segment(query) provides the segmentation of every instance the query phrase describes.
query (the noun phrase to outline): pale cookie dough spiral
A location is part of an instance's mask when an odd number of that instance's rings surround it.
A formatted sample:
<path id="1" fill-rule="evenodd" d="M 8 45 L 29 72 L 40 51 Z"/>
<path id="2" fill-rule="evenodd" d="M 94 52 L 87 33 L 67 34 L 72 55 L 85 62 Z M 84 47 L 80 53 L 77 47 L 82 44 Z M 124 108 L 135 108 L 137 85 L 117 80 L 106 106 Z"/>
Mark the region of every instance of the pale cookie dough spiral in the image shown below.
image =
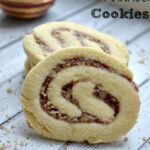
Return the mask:
<path id="1" fill-rule="evenodd" d="M 107 143 L 116 140 L 129 131 L 135 123 L 138 115 L 140 103 L 137 88 L 132 80 L 132 75 L 128 68 L 110 56 L 96 50 L 89 48 L 72 48 L 56 52 L 55 52 L 33 68 L 27 76 L 24 82 L 22 90 L 22 105 L 29 124 L 41 135 L 48 138 L 65 141 L 71 141 L 82 142 L 87 141 L 90 143 Z"/>
<path id="2" fill-rule="evenodd" d="M 37 64 L 40 61 L 46 58 L 51 52 L 61 50 L 65 48 L 80 46 L 87 47 L 91 47 L 112 56 L 114 58 L 118 60 L 122 63 L 126 65 L 127 65 L 128 61 L 128 51 L 124 44 L 112 37 L 108 35 L 78 24 L 70 22 L 50 22 L 52 23 L 47 23 L 39 26 L 35 28 L 31 34 L 25 36 L 23 44 L 24 45 L 24 49 L 29 59 L 33 64 Z"/>

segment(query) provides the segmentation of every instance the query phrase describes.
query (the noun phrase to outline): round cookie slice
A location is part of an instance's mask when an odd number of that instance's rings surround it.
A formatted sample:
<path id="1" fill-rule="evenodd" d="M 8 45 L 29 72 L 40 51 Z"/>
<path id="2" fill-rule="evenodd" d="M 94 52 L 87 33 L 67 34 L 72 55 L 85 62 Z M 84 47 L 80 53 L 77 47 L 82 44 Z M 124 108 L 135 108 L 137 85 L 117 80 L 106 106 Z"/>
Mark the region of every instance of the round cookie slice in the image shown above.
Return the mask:
<path id="1" fill-rule="evenodd" d="M 96 50 L 82 47 L 83 48 L 71 48 L 55 52 L 50 55 L 33 68 L 28 74 L 24 82 L 22 89 L 22 97 L 21 95 L 23 109 L 26 117 L 31 127 L 41 135 L 48 138 L 64 141 L 69 141 L 82 142 L 86 141 L 90 143 L 106 143 L 115 141 L 130 130 L 136 122 L 139 110 L 140 102 L 137 88 L 132 80 L 132 74 L 127 67 L 110 56 Z"/>
<path id="2" fill-rule="evenodd" d="M 48 56 L 50 52 L 60 50 L 64 48 L 78 46 L 82 46 L 91 47 L 100 51 L 102 51 L 109 55 L 110 55 L 118 60 L 123 63 L 127 65 L 128 61 L 128 51 L 124 45 L 124 44 L 120 42 L 114 38 L 108 35 L 99 32 L 84 26 L 69 22 L 51 22 L 53 23 L 48 23 L 41 25 L 37 27 L 33 30 L 32 34 L 28 35 L 25 36 L 24 41 L 24 49 L 26 53 L 33 63 L 36 64 L 41 60 Z"/>

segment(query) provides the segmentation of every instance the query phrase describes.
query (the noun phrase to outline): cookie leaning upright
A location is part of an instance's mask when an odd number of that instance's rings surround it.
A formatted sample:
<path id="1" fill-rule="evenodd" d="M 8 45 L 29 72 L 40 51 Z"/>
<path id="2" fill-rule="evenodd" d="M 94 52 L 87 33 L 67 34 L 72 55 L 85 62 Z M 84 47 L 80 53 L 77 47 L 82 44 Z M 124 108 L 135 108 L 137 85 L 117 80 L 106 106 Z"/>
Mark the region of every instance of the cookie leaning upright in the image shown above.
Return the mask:
<path id="1" fill-rule="evenodd" d="M 109 55 L 107 55 L 101 51 L 98 51 L 92 48 L 78 47 L 74 48 L 69 48 L 59 51 L 54 52 L 34 67 L 28 74 L 24 82 L 22 90 L 22 104 L 26 118 L 33 129 L 43 136 L 52 139 L 64 141 L 69 141 L 82 142 L 87 141 L 90 143 L 105 143 L 115 141 L 130 130 L 136 122 L 138 115 L 140 102 L 137 90 L 132 80 L 132 74 L 126 66 Z"/>
<path id="2" fill-rule="evenodd" d="M 49 55 L 49 53 L 69 47 L 81 46 L 92 47 L 97 50 L 105 52 L 106 54 L 110 54 L 110 55 L 124 64 L 128 64 L 128 52 L 126 48 L 122 43 L 110 36 L 99 32 L 84 26 L 69 22 L 50 22 L 52 23 L 47 23 L 39 26 L 34 29 L 32 33 L 24 37 L 24 49 L 30 60 L 33 64 L 37 64 L 38 62 L 42 60 Z"/>

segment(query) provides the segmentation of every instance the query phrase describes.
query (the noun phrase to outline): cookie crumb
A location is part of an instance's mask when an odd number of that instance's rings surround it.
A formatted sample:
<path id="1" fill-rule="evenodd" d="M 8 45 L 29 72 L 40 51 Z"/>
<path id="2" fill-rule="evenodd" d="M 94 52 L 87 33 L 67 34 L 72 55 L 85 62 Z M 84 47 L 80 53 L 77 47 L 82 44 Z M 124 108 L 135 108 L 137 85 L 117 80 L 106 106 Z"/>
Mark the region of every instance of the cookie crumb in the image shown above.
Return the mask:
<path id="1" fill-rule="evenodd" d="M 64 146 L 64 150 L 67 150 L 67 146 Z"/>
<path id="2" fill-rule="evenodd" d="M 19 144 L 19 146 L 23 147 L 25 144 L 22 140 Z"/>
<path id="3" fill-rule="evenodd" d="M 141 64 L 144 64 L 144 59 L 140 59 L 138 62 Z"/>
<path id="4" fill-rule="evenodd" d="M 5 128 L 2 126 L 0 126 L 0 130 L 3 130 Z"/>
<path id="5" fill-rule="evenodd" d="M 8 81 L 10 84 L 12 80 L 10 79 Z"/>
<path id="6" fill-rule="evenodd" d="M 126 40 L 125 43 L 127 45 L 131 42 L 128 40 Z"/>
<path id="7" fill-rule="evenodd" d="M 143 137 L 142 139 L 145 143 L 147 141 L 146 137 Z"/>
<path id="8" fill-rule="evenodd" d="M 8 131 L 7 130 L 5 127 L 1 126 L 0 125 L 0 130 L 4 131 Z"/>
<path id="9" fill-rule="evenodd" d="M 8 88 L 7 91 L 8 94 L 11 94 L 12 93 L 12 89 L 10 88 Z"/>
<path id="10" fill-rule="evenodd" d="M 8 140 L 5 142 L 10 143 L 12 143 Z"/>
<path id="11" fill-rule="evenodd" d="M 0 126 L 0 130 L 2 130 L 3 131 L 5 135 L 9 133 L 10 132 L 6 127 Z"/>
<path id="12" fill-rule="evenodd" d="M 14 124 L 13 126 L 12 124 L 11 129 L 15 128 Z"/>
<path id="13" fill-rule="evenodd" d="M 128 138 L 126 136 L 123 141 L 126 142 L 128 141 Z"/>

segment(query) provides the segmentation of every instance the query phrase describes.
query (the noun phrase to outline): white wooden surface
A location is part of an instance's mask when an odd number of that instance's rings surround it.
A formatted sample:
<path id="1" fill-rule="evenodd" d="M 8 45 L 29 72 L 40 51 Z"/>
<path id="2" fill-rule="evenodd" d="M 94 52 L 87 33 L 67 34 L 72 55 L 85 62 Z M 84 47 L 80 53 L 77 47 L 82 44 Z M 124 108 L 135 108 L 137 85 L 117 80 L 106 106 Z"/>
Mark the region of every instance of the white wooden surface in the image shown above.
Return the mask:
<path id="1" fill-rule="evenodd" d="M 47 15 L 35 20 L 27 22 L 7 17 L 0 11 L 0 149 L 5 147 L 6 150 L 66 150 L 100 150 L 98 149 L 107 150 L 125 150 L 129 149 L 134 150 L 149 150 L 150 148 L 150 100 L 149 101 L 150 93 L 150 58 L 149 60 L 150 52 L 150 21 L 146 20 L 131 20 L 133 21 L 125 20 L 99 19 L 93 19 L 91 16 L 91 8 L 100 7 L 104 9 L 114 10 L 118 7 L 96 0 L 65 0 L 65 5 L 63 0 L 57 0 L 55 5 L 49 11 Z M 49 140 L 42 138 L 27 126 L 26 121 L 23 115 L 19 97 L 20 97 L 20 90 L 24 75 L 23 68 L 25 57 L 22 46 L 22 38 L 26 33 L 31 32 L 33 27 L 48 21 L 54 21 L 57 20 L 68 20 L 80 23 L 106 33 L 110 34 L 126 43 L 130 51 L 130 59 L 129 66 L 132 70 L 134 74 L 134 78 L 140 89 L 141 105 L 141 109 L 138 121 L 132 130 L 124 137 L 115 143 L 107 144 L 93 145 L 73 143 L 67 143 Z M 123 139 L 127 137 L 127 142 Z"/>

